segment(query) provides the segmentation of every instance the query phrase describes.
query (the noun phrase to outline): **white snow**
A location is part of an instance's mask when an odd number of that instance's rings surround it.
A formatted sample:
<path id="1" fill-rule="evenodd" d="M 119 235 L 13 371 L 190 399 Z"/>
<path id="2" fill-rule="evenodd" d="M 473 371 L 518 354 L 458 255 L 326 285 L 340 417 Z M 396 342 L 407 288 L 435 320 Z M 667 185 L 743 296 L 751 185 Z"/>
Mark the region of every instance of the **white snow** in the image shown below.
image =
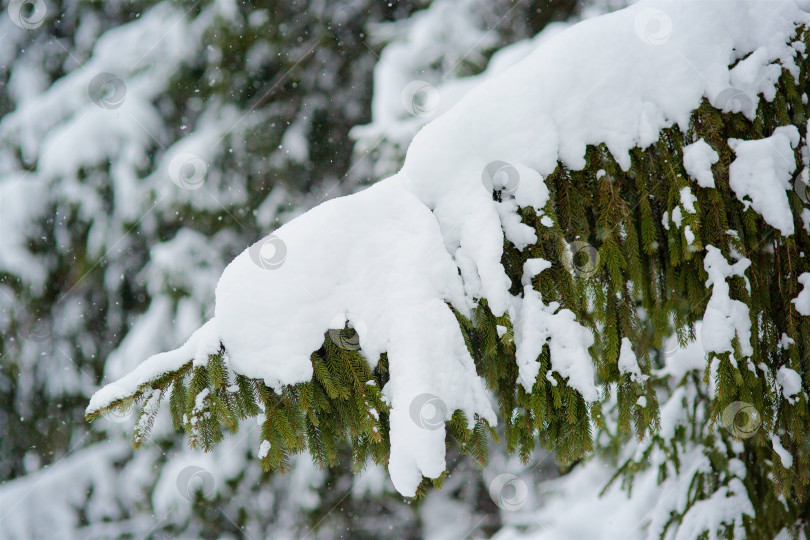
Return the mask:
<path id="1" fill-rule="evenodd" d="M 684 236 L 686 240 L 688 245 L 692 245 L 694 243 L 695 237 L 694 233 L 689 225 L 688 225 L 684 227 Z"/>
<path id="2" fill-rule="evenodd" d="M 725 278 L 733 276 L 744 276 L 744 272 L 750 265 L 750 260 L 743 258 L 730 266 L 718 248 L 708 244 L 704 261 L 704 267 L 709 276 L 706 282 L 707 287 L 712 285 L 712 295 L 706 307 L 701 334 L 703 346 L 707 352 L 723 353 L 733 351 L 732 340 L 736 335 L 739 339 L 741 349 L 744 356 L 749 357 L 753 354 L 753 349 L 750 343 L 751 333 L 751 325 L 748 306 L 739 300 L 731 299 L 729 295 L 729 286 Z"/>
<path id="3" fill-rule="evenodd" d="M 120 518 L 120 511 L 116 500 L 119 494 L 128 492 L 125 482 L 115 464 L 130 453 L 129 444 L 119 439 L 95 444 L 31 474 L 3 483 L 0 489 L 2 533 L 4 538 L 20 539 L 51 538 L 67 533 L 67 537 L 74 538 L 78 536 L 70 533 L 82 527 L 80 515 L 74 510 L 78 507 L 84 507 L 91 522 Z M 88 500 L 88 491 L 92 487 L 93 497 Z M 57 493 L 60 500 L 55 501 Z M 30 519 L 35 515 L 39 519 Z"/>
<path id="4" fill-rule="evenodd" d="M 684 210 L 689 213 L 694 214 L 696 211 L 694 204 L 697 200 L 697 197 L 692 194 L 691 190 L 688 186 L 683 188 L 679 191 L 680 199 L 680 203 Z"/>
<path id="5" fill-rule="evenodd" d="M 774 450 L 780 458 L 783 467 L 787 468 L 791 468 L 793 463 L 793 457 L 791 453 L 785 449 L 781 443 L 781 436 L 774 434 L 771 436 L 772 446 Z"/>
<path id="6" fill-rule="evenodd" d="M 537 258 L 532 259 L 528 259 L 524 264 L 522 279 L 522 285 L 526 286 L 531 285 L 532 279 L 543 271 L 551 267 L 551 263 L 545 259 Z"/>
<path id="7" fill-rule="evenodd" d="M 800 139 L 799 131 L 794 125 L 777 127 L 771 136 L 760 140 L 751 140 L 729 139 L 728 143 L 737 156 L 729 168 L 729 183 L 731 188 L 746 207 L 750 204 L 763 218 L 768 224 L 782 232 L 786 237 L 794 233 L 794 226 L 786 191 L 792 189 L 790 181 L 796 165 L 793 149 L 797 146 Z"/>
<path id="8" fill-rule="evenodd" d="M 705 530 L 712 531 L 721 523 L 734 524 L 738 537 L 741 530 L 742 514 L 753 516 L 753 509 L 741 480 L 733 477 L 728 480 L 728 486 L 722 486 L 707 499 L 694 504 L 687 513 L 685 508 L 692 499 L 691 485 L 696 474 L 705 474 L 711 470 L 710 462 L 700 449 L 690 446 L 683 450 L 678 470 L 670 469 L 669 477 L 661 481 L 658 475 L 658 468 L 654 465 L 640 472 L 635 478 L 630 496 L 616 481 L 601 497 L 600 493 L 616 469 L 598 458 L 582 464 L 563 477 L 545 482 L 539 486 L 529 486 L 530 492 L 541 491 L 544 504 L 539 508 L 519 512 L 513 526 L 506 525 L 493 539 L 498 540 L 576 540 L 586 538 L 646 539 L 662 537 L 664 525 L 671 519 L 671 511 L 685 512 L 686 532 L 679 538 L 696 538 Z M 653 451 L 653 461 L 666 459 L 660 452 Z M 665 537 L 679 537 L 672 526 Z"/>
<path id="9" fill-rule="evenodd" d="M 353 196 L 330 200 L 277 230 L 275 234 L 287 247 L 286 257 L 279 267 L 263 268 L 245 251 L 226 268 L 217 288 L 216 315 L 214 321 L 236 372 L 260 379 L 273 388 L 310 380 L 312 373 L 310 353 L 318 348 L 336 315 L 349 314 L 363 323 L 352 325 L 358 330 L 360 347 L 373 369 L 382 351 L 388 353 L 391 380 L 383 390 L 391 405 L 391 460 L 388 468 L 399 491 L 413 495 L 422 475 L 436 477 L 444 470 L 444 429 L 426 430 L 417 425 L 409 414 L 410 401 L 422 394 L 434 394 L 446 404 L 447 418 L 457 409 L 463 410 L 472 423 L 477 413 L 494 425 L 497 421 L 455 318 L 445 299 L 467 316 L 470 312 L 456 268 L 429 210 L 402 186 L 397 176 Z"/>
<path id="10" fill-rule="evenodd" d="M 649 377 L 642 373 L 637 361 L 637 358 L 632 348 L 632 344 L 628 338 L 624 337 L 621 341 L 620 355 L 618 361 L 618 368 L 621 374 L 628 374 L 633 382 L 639 384 L 643 383 Z"/>
<path id="11" fill-rule="evenodd" d="M 672 214 L 672 222 L 675 224 L 676 228 L 681 228 L 683 218 L 681 208 L 682 207 L 678 206 L 673 209 Z"/>
<path id="12" fill-rule="evenodd" d="M 683 162 L 686 172 L 697 182 L 699 186 L 706 188 L 715 188 L 715 182 L 711 170 L 711 166 L 719 161 L 719 156 L 716 151 L 701 138 L 695 142 L 684 147 L 683 152 Z"/>
<path id="13" fill-rule="evenodd" d="M 780 349 L 785 350 L 789 349 L 790 347 L 795 344 L 795 340 L 791 338 L 785 333 L 783 333 L 780 339 L 779 344 Z"/>
<path id="14" fill-rule="evenodd" d="M 734 525 L 734 536 L 738 537 L 744 532 L 743 523 L 743 514 L 753 519 L 755 512 L 744 484 L 740 479 L 732 478 L 727 486 L 722 486 L 707 499 L 695 502 L 685 514 L 675 536 L 675 540 L 684 540 L 696 538 L 704 531 L 718 531 L 723 524 Z"/>
<path id="15" fill-rule="evenodd" d="M 777 372 L 776 380 L 781 389 L 782 394 L 788 402 L 792 404 L 797 400 L 794 397 L 802 391 L 802 379 L 800 374 L 794 370 L 782 365 Z"/>
<path id="16" fill-rule="evenodd" d="M 810 273 L 806 272 L 797 277 L 798 282 L 803 286 L 803 288 L 796 298 L 791 300 L 791 301 L 795 306 L 796 311 L 802 315 L 806 316 L 810 316 Z"/>
<path id="17" fill-rule="evenodd" d="M 260 460 L 261 459 L 265 458 L 268 454 L 271 447 L 271 443 L 267 440 L 263 440 L 259 448 L 257 456 Z"/>
<path id="18" fill-rule="evenodd" d="M 688 421 L 684 402 L 687 397 L 687 387 L 679 387 L 674 390 L 668 400 L 660 408 L 660 427 L 658 435 L 666 441 L 672 440 L 678 426 L 686 424 Z"/>
<path id="19" fill-rule="evenodd" d="M 514 336 L 516 348 L 516 359 L 519 369 L 518 381 L 529 393 L 532 389 L 540 369 L 540 364 L 537 360 L 545 345 L 549 346 L 552 368 L 573 388 L 579 391 L 585 400 L 591 402 L 597 400 L 598 392 L 595 382 L 594 366 L 588 350 L 595 342 L 591 331 L 577 322 L 574 313 L 567 309 L 560 310 L 558 302 L 552 302 L 548 305 L 543 302 L 542 295 L 528 284 L 527 275 L 532 275 L 524 272 L 524 291 L 522 299 L 513 298 L 514 322 Z M 549 267 L 548 263 L 541 265 L 530 265 L 528 260 L 526 266 L 541 270 Z M 548 372 L 545 377 L 556 386 L 556 381 Z"/>
<path id="20" fill-rule="evenodd" d="M 651 372 L 655 378 L 670 377 L 675 381 L 679 381 L 689 372 L 694 370 L 703 371 L 706 366 L 706 355 L 700 339 L 691 342 L 684 348 L 679 347 L 677 340 L 675 336 L 669 336 L 664 342 L 662 348 L 666 351 L 672 351 L 664 356 L 665 366 L 658 370 Z M 702 335 L 702 322 L 697 322 L 695 327 L 696 335 Z"/>
<path id="21" fill-rule="evenodd" d="M 496 76 L 525 58 L 541 44 L 569 26 L 570 22 L 552 22 L 534 37 L 520 41 L 496 51 L 489 60 L 485 71 L 477 75 L 458 78 L 457 69 L 466 62 L 483 63 L 486 50 L 497 41 L 492 23 L 505 16 L 496 5 L 478 0 L 438 0 L 430 3 L 426 9 L 419 10 L 406 22 L 376 24 L 370 29 L 372 39 L 387 43 L 375 65 L 371 124 L 353 127 L 351 134 L 361 152 L 376 148 L 380 153 L 371 166 L 378 177 L 390 175 L 401 166 L 402 151 L 424 124 L 450 109 L 472 89 L 483 81 Z"/>

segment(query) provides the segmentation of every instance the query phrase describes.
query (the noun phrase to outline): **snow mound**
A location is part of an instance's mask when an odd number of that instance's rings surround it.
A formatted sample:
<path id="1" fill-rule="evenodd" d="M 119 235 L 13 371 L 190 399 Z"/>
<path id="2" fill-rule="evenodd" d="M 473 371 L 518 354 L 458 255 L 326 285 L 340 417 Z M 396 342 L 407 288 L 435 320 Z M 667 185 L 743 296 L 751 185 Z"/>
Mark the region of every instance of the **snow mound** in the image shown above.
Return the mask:
<path id="1" fill-rule="evenodd" d="M 699 186 L 707 188 L 715 188 L 715 183 L 714 178 L 711 170 L 711 166 L 719 161 L 719 156 L 713 148 L 701 138 L 697 141 L 684 147 L 683 152 L 683 161 L 684 167 L 689 176 L 695 179 Z"/>
<path id="2" fill-rule="evenodd" d="M 729 183 L 731 188 L 746 207 L 750 204 L 765 220 L 768 224 L 782 232 L 786 236 L 792 235 L 794 231 L 793 219 L 788 200 L 787 193 L 791 188 L 791 179 L 796 167 L 796 162 L 793 150 L 799 143 L 800 137 L 798 130 L 794 125 L 777 127 L 772 136 L 759 140 L 749 140 L 729 139 L 729 144 L 737 156 L 730 166 L 729 173 Z"/>
<path id="3" fill-rule="evenodd" d="M 802 388 L 802 382 L 801 375 L 796 371 L 785 366 L 781 366 L 778 371 L 776 378 L 778 384 L 784 397 L 789 403 L 793 404 L 796 400 L 795 396 L 801 392 Z"/>
<path id="4" fill-rule="evenodd" d="M 706 286 L 712 286 L 712 295 L 707 305 L 703 320 L 703 324 L 701 333 L 703 346 L 707 352 L 721 353 L 726 352 L 733 352 L 732 340 L 736 336 L 739 340 L 742 353 L 747 357 L 753 356 L 753 349 L 750 343 L 751 333 L 751 324 L 748 306 L 739 300 L 731 299 L 729 295 L 730 288 L 725 278 L 736 276 L 744 277 L 744 273 L 751 263 L 750 259 L 742 258 L 731 266 L 726 260 L 719 249 L 710 245 L 706 247 L 707 253 L 704 259 L 704 267 L 709 277 L 706 282 Z"/>
<path id="5" fill-rule="evenodd" d="M 704 96 L 723 111 L 741 107 L 726 94 L 734 84 L 751 86 L 772 99 L 775 65 L 798 74 L 790 41 L 798 24 L 810 21 L 794 2 L 641 2 L 623 11 L 584 21 L 542 42 L 528 57 L 473 89 L 454 107 L 422 128 L 410 145 L 402 171 L 363 192 L 321 204 L 247 249 L 227 267 L 217 287 L 215 319 L 208 324 L 227 350 L 234 372 L 262 379 L 271 387 L 308 381 L 313 374 L 309 355 L 322 344 L 324 333 L 347 322 L 359 334 L 359 348 L 374 367 L 381 352 L 388 352 L 391 380 L 383 390 L 391 405 L 391 454 L 389 469 L 395 486 L 403 495 L 413 495 L 423 475 L 435 479 L 444 469 L 445 429 L 426 429 L 410 416 L 412 403 L 427 394 L 444 401 L 444 421 L 457 409 L 496 422 L 481 379 L 477 374 L 449 305 L 465 315 L 483 298 L 496 316 L 507 313 L 515 320 L 521 383 L 528 388 L 537 374 L 536 357 L 546 340 L 530 340 L 520 325 L 542 324 L 550 344 L 552 367 L 590 402 L 597 397 L 589 352 L 594 337 L 566 310 L 545 303 L 529 285 L 518 298 L 509 293 L 511 282 L 501 262 L 505 237 L 520 248 L 536 240 L 533 230 L 519 221 L 518 207 L 532 207 L 540 216 L 550 197 L 542 178 L 562 163 L 575 170 L 584 168 L 586 145 L 604 143 L 624 170 L 631 166 L 629 150 L 655 143 L 662 129 L 676 125 L 684 129 Z M 195 343 L 207 351 L 212 343 L 201 338 L 166 356 L 158 355 L 117 384 L 129 388 L 160 370 L 176 369 L 179 358 L 192 359 L 197 353 Z M 728 318 L 725 277 L 740 269 L 709 253 L 707 265 L 721 314 Z M 112 394 L 104 389 L 92 399 L 91 407 L 101 408 Z M 747 142 L 739 144 L 738 160 L 752 156 Z M 742 318 L 733 325 L 745 349 Z M 793 231 L 780 222 L 776 223 L 786 235 Z M 760 99 L 751 97 L 744 114 Z M 774 224 L 770 205 L 765 220 Z M 755 197 L 754 209 L 764 212 Z M 728 65 L 742 59 L 732 71 Z M 526 270 L 536 273 L 543 265 Z"/>
<path id="6" fill-rule="evenodd" d="M 390 381 L 383 391 L 391 406 L 391 456 L 389 469 L 395 485 L 403 493 L 413 495 L 423 475 L 435 478 L 444 471 L 445 428 L 427 429 L 411 418 L 411 404 L 422 395 L 437 396 L 443 404 L 441 421 L 449 420 L 454 410 L 461 409 L 472 422 L 476 413 L 495 425 L 497 420 L 455 317 L 447 302 L 469 315 L 458 270 L 446 248 L 436 222 L 428 208 L 402 186 L 397 176 L 357 194 L 325 203 L 311 210 L 304 219 L 295 219 L 238 256 L 224 271 L 218 286 L 215 320 L 235 372 L 263 380 L 272 387 L 309 381 L 312 375 L 311 353 L 322 345 L 327 329 L 343 327 L 346 320 L 359 334 L 359 346 L 373 369 L 381 353 L 388 352 Z M 263 256 L 265 249 L 275 242 L 276 250 Z M 285 251 L 283 262 L 279 251 Z"/>

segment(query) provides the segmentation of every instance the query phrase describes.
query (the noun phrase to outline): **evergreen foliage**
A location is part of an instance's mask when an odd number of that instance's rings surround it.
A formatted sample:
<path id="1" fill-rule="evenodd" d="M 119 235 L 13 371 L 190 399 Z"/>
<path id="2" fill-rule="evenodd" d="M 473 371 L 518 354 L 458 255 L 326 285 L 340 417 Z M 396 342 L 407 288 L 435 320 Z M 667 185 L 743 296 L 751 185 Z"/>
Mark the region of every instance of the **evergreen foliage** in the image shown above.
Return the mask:
<path id="1" fill-rule="evenodd" d="M 520 295 L 523 263 L 530 258 L 543 258 L 553 265 L 531 281 L 546 303 L 556 302 L 575 313 L 578 321 L 592 330 L 597 340 L 591 351 L 603 396 L 591 406 L 556 373 L 547 377 L 551 369 L 548 347 L 540 356 L 541 369 L 531 393 L 518 386 L 512 326 L 507 316 L 496 318 L 481 301 L 470 320 L 456 313 L 478 371 L 498 399 L 504 445 L 527 461 L 538 445 L 552 450 L 564 467 L 597 451 L 617 461 L 617 477 L 631 487 L 634 474 L 649 466 L 652 449 L 660 449 L 672 460 L 658 471 L 662 479 L 678 471 L 683 450 L 700 444 L 712 466 L 693 475 L 686 507 L 674 509 L 659 533 L 678 526 L 690 508 L 726 487 L 732 493 L 737 485 L 731 461 L 742 463 L 746 473 L 741 481 L 757 514 L 744 517 L 745 534 L 757 538 L 772 537 L 785 527 L 810 536 L 810 412 L 805 395 L 786 401 L 775 383 L 777 370 L 785 365 L 801 374 L 806 389 L 810 375 L 810 318 L 801 316 L 791 302 L 800 292 L 796 277 L 809 270 L 810 236 L 800 217 L 806 204 L 795 191 L 788 194 L 796 233 L 785 238 L 738 198 L 729 186 L 729 167 L 736 157 L 727 140 L 767 138 L 778 126 L 795 125 L 804 134 L 810 109 L 805 96 L 810 93 L 810 59 L 801 53 L 799 79 L 783 69 L 773 101 L 761 99 L 753 123 L 739 113 L 724 113 L 705 101 L 694 111 L 687 131 L 666 128 L 652 146 L 632 151 L 630 169 L 623 172 L 604 145 L 588 147 L 586 168 L 576 172 L 561 164 L 545 181 L 553 196 L 544 212 L 554 220 L 551 227 L 542 226 L 532 210 L 522 209 L 523 222 L 534 227 L 539 241 L 521 252 L 507 242 L 502 262 L 513 283 L 512 294 Z M 291 455 L 307 450 L 321 468 L 337 465 L 342 442 L 350 441 L 356 472 L 370 460 L 385 465 L 388 455 L 387 407 L 381 391 L 387 380 L 385 356 L 372 372 L 360 352 L 342 347 L 328 332 L 320 349 L 311 354 L 314 376 L 310 382 L 285 387 L 280 393 L 229 371 L 226 350 L 210 356 L 206 365 L 187 365 L 139 388 L 137 392 L 110 405 L 124 410 L 135 401 L 144 403 L 134 434 L 136 447 L 147 435 L 159 402 L 168 394 L 174 425 L 185 430 L 190 445 L 208 450 L 222 439 L 224 428 L 234 432 L 242 419 L 259 416 L 269 449 L 261 459 L 264 469 L 285 471 Z M 702 380 L 691 371 L 677 382 L 661 371 L 663 339 L 674 334 L 682 346 L 696 339 L 695 325 L 702 319 L 711 296 L 702 259 L 707 245 L 716 247 L 727 261 L 744 257 L 752 261 L 744 276 L 729 277 L 730 295 L 750 307 L 752 356 L 746 360 L 735 337 L 734 353 L 710 354 Z M 488 436 L 498 440 L 497 432 L 480 418 L 471 431 L 459 411 L 447 425 L 448 441 L 483 464 L 487 461 Z M 716 188 L 699 187 L 687 176 L 683 163 L 683 147 L 702 138 L 721 156 L 712 169 Z M 724 412 L 736 402 L 752 403 L 763 424 L 752 436 L 743 438 L 722 426 Z M 689 423 L 678 426 L 671 440 L 660 436 L 659 401 L 682 389 Z M 629 339 L 645 378 L 635 379 L 617 368 L 623 338 Z M 697 198 L 694 214 L 683 208 L 680 191 L 688 186 Z M 787 469 L 774 450 L 773 435 L 795 459 Z M 634 436 L 643 450 L 628 457 L 621 449 Z M 683 226 L 664 225 L 680 206 Z M 796 40 L 809 45 L 810 34 L 803 28 Z M 796 182 L 804 167 L 798 147 Z M 719 533 L 731 537 L 735 532 L 728 523 Z M 705 390 L 712 382 L 717 386 L 713 396 Z M 782 347 L 784 334 L 795 342 Z M 690 240 L 685 232 L 687 224 L 695 237 Z"/>

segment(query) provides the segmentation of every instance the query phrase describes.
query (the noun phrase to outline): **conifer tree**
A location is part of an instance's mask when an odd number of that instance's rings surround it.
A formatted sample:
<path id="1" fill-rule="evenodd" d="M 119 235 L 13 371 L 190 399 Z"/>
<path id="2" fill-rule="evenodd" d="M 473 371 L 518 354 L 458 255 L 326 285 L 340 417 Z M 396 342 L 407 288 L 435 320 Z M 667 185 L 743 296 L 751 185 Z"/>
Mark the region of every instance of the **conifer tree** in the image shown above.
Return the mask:
<path id="1" fill-rule="evenodd" d="M 686 122 L 662 129 L 654 140 L 635 145 L 625 162 L 605 141 L 585 147 L 583 167 L 575 167 L 560 158 L 555 169 L 543 179 L 550 196 L 541 209 L 525 203 L 516 213 L 535 239 L 525 245 L 505 226 L 501 263 L 515 299 L 535 298 L 555 316 L 572 316 L 593 338 L 588 349 L 600 394 L 595 400 L 555 365 L 554 341 L 542 345 L 527 384 L 524 366 L 517 354 L 520 331 L 513 316 L 480 297 L 469 313 L 450 305 L 476 370 L 496 399 L 501 433 L 484 417 L 467 418 L 460 409 L 423 418 L 423 403 L 417 403 L 414 422 L 445 421 L 449 442 L 484 465 L 491 439 L 527 460 L 538 447 L 551 448 L 564 468 L 597 453 L 616 462 L 616 479 L 631 487 L 634 476 L 648 467 L 658 467 L 661 482 L 673 477 L 688 482 L 672 503 L 653 518 L 649 531 L 658 536 L 679 528 L 695 535 L 772 537 L 782 531 L 810 534 L 810 414 L 806 390 L 810 365 L 810 307 L 804 289 L 810 276 L 810 212 L 807 208 L 808 30 L 797 24 L 789 41 L 796 52 L 795 66 L 786 61 L 773 76 L 773 88 L 756 97 L 736 89 L 697 103 Z M 115 391 L 103 393 L 88 408 L 87 419 L 139 405 L 133 444 L 143 445 L 161 402 L 168 404 L 175 427 L 186 432 L 190 446 L 209 451 L 246 418 L 258 417 L 262 426 L 261 466 L 266 470 L 286 471 L 293 456 L 307 451 L 322 468 L 338 465 L 341 444 L 349 441 L 356 471 L 370 461 L 386 466 L 391 460 L 391 402 L 384 389 L 392 379 L 389 353 L 371 359 L 363 350 L 364 330 L 349 317 L 342 328 L 325 328 L 321 345 L 310 353 L 311 378 L 290 384 L 249 377 L 231 365 L 229 350 L 206 330 L 170 356 L 154 357 Z M 529 174 L 518 166 L 502 160 L 481 172 L 495 204 L 515 204 L 516 189 L 509 180 Z M 700 338 L 707 355 L 705 369 L 674 372 L 664 355 L 665 340 L 674 335 L 682 347 Z M 752 182 L 765 173 L 789 178 L 792 189 L 786 192 L 789 215 L 763 206 Z M 440 488 L 446 475 L 423 479 L 416 495 L 423 496 L 431 484 Z M 725 504 L 728 512 L 707 521 L 703 509 Z"/>
<path id="2" fill-rule="evenodd" d="M 285 482 L 258 470 L 241 475 L 215 495 L 204 489 L 208 501 L 194 499 L 193 515 L 177 512 L 164 519 L 155 495 L 172 470 L 172 460 L 186 458 L 182 437 L 161 430 L 133 456 L 114 444 L 133 418 L 130 411 L 88 427 L 82 414 L 99 374 L 120 371 L 138 341 L 169 348 L 189 329 L 183 325 L 209 308 L 214 282 L 226 259 L 257 235 L 325 197 L 352 191 L 365 177 L 363 154 L 353 161 L 349 127 L 369 120 L 370 83 L 375 56 L 387 39 L 372 39 L 365 30 L 379 21 L 395 22 L 430 3 L 326 3 L 320 11 L 303 2 L 239 4 L 237 12 L 220 11 L 222 4 L 203 2 L 194 6 L 163 2 L 114 4 L 46 2 L 46 17 L 20 29 L 7 12 L 23 3 L 9 2 L 0 19 L 5 45 L 0 73 L 2 240 L 0 263 L 2 386 L 0 390 L 0 424 L 7 427 L 0 450 L 0 478 L 9 492 L 40 474 L 77 488 L 87 480 L 87 491 L 49 490 L 48 481 L 37 486 L 48 493 L 49 507 L 67 506 L 81 537 L 111 530 L 116 519 L 135 536 L 183 531 L 187 534 L 239 533 L 240 528 L 279 522 L 277 513 L 243 504 L 255 492 L 286 491 Z M 456 77 L 482 70 L 489 54 L 504 44 L 536 33 L 555 13 L 564 18 L 577 6 L 566 3 L 547 10 L 544 1 L 517 6 L 504 24 L 497 25 L 507 1 L 464 4 L 490 38 L 458 66 Z M 207 172 L 202 190 L 173 183 L 164 169 L 173 151 L 204 134 L 233 125 L 211 122 L 225 111 L 253 112 L 221 141 L 221 151 L 204 154 Z M 75 120 L 94 111 L 104 124 L 101 140 L 76 168 L 70 169 L 89 137 Z M 32 527 L 21 534 L 3 518 L 0 536 L 51 536 L 64 522 L 42 520 L 35 513 Z M 105 102 L 89 83 L 102 70 L 119 77 L 105 82 L 126 92 L 122 102 Z M 96 42 L 112 45 L 127 32 L 152 36 L 112 54 Z M 116 477 L 129 473 L 144 483 L 136 495 Z M 31 213 L 7 229 L 10 208 Z M 72 147 L 56 159 L 48 147 L 54 141 Z M 406 515 L 403 531 L 415 527 L 418 517 L 415 512 Z M 230 454 L 234 461 L 255 458 L 253 450 Z M 81 464 L 82 477 L 70 479 L 71 463 Z M 333 468 L 329 482 L 342 482 L 346 473 Z M 342 464 L 348 460 L 345 441 L 336 449 Z M 303 141 L 309 153 L 290 153 L 289 148 Z M 118 127 L 132 127 L 122 147 Z M 20 508 L 10 521 L 25 521 Z M 334 69 L 335 78 L 319 76 Z"/>

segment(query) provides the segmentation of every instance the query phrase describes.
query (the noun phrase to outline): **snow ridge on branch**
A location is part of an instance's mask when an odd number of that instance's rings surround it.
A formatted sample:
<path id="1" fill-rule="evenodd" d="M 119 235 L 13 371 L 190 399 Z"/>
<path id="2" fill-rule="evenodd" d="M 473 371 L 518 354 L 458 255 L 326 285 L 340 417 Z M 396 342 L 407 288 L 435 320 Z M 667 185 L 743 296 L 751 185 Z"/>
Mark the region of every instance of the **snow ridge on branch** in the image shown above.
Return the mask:
<path id="1" fill-rule="evenodd" d="M 470 91 L 458 105 L 425 126 L 413 139 L 401 172 L 359 193 L 327 202 L 302 215 L 244 251 L 225 269 L 216 290 L 216 315 L 178 351 L 150 358 L 130 375 L 97 393 L 86 412 L 95 414 L 169 370 L 225 346 L 229 369 L 275 388 L 308 381 L 314 376 L 310 355 L 322 345 L 324 332 L 349 325 L 358 333 L 358 345 L 373 370 L 382 352 L 388 354 L 390 381 L 382 391 L 390 407 L 390 473 L 396 488 L 404 495 L 414 495 L 422 477 L 438 478 L 445 469 L 445 429 L 423 430 L 410 418 L 409 406 L 418 395 L 435 395 L 447 406 L 439 420 L 448 421 L 455 410 L 462 410 L 473 426 L 476 416 L 494 424 L 497 420 L 482 378 L 478 375 L 453 311 L 468 317 L 482 299 L 496 317 L 508 315 L 516 329 L 541 324 L 550 339 L 552 368 L 588 401 L 597 399 L 593 366 L 587 352 L 594 338 L 570 313 L 545 303 L 529 285 L 519 297 L 510 293 L 511 282 L 503 265 L 504 238 L 521 250 L 537 240 L 534 230 L 521 222 L 518 209 L 532 208 L 543 219 L 550 192 L 542 179 L 562 164 L 573 170 L 584 169 L 586 146 L 604 143 L 623 170 L 630 169 L 630 150 L 654 143 L 663 129 L 676 125 L 684 130 L 703 97 L 726 113 L 742 107 L 726 95 L 731 86 L 760 85 L 743 89 L 755 110 L 759 94 L 773 96 L 774 77 L 746 77 L 783 68 L 796 75 L 795 51 L 788 43 L 797 26 L 810 20 L 795 2 L 641 2 L 625 10 L 581 23 L 546 40 L 526 59 Z M 534 360 L 546 339 L 515 339 L 523 385 L 538 375 Z M 744 190 L 759 213 L 770 206 L 753 190 Z M 653 17 L 664 23 L 652 34 L 644 22 Z M 543 268 L 530 269 L 524 285 Z M 728 64 L 746 58 L 733 69 Z"/>

